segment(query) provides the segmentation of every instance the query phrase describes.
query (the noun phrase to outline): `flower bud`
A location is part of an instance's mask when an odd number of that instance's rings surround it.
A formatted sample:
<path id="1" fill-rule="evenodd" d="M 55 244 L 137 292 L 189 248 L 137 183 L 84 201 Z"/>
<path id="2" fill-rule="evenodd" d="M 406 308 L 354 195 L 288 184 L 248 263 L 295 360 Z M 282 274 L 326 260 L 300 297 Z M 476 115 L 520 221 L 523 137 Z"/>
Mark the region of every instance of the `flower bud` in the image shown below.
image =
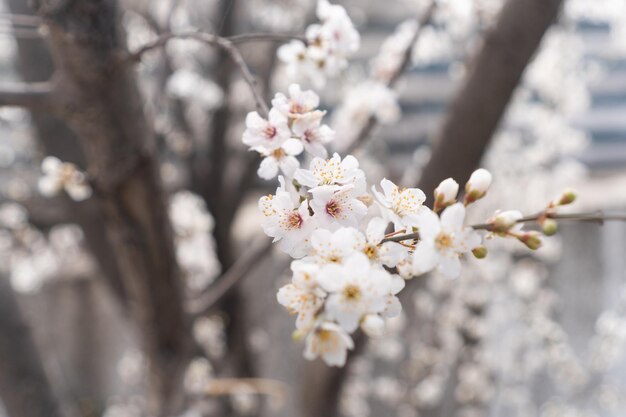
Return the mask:
<path id="1" fill-rule="evenodd" d="M 482 259 L 486 257 L 488 252 L 487 248 L 486 247 L 481 245 L 473 249 L 472 250 L 472 254 L 478 259 Z"/>
<path id="2" fill-rule="evenodd" d="M 362 319 L 361 326 L 362 330 L 369 336 L 375 338 L 382 337 L 385 332 L 385 323 L 383 318 L 375 314 L 368 314 Z"/>
<path id="3" fill-rule="evenodd" d="M 497 213 L 491 221 L 492 227 L 493 227 L 492 231 L 496 233 L 506 233 L 523 217 L 522 213 L 516 210 L 510 210 Z"/>
<path id="4" fill-rule="evenodd" d="M 540 248 L 542 244 L 541 238 L 538 232 L 530 231 L 532 232 L 524 232 L 518 236 L 518 240 L 526 245 L 530 250 L 536 250 Z"/>
<path id="5" fill-rule="evenodd" d="M 459 188 L 459 184 L 455 180 L 451 178 L 447 178 L 439 184 L 439 185 L 434 191 L 434 195 L 435 199 L 434 208 L 436 212 L 456 202 L 456 198 L 458 193 Z"/>
<path id="6" fill-rule="evenodd" d="M 542 230 L 543 232 L 546 236 L 550 236 L 554 235 L 557 231 L 558 227 L 558 225 L 556 221 L 551 219 L 548 219 L 543 222 L 542 226 Z"/>
<path id="7" fill-rule="evenodd" d="M 577 195 L 576 191 L 570 188 L 567 188 L 563 193 L 558 200 L 556 205 L 566 205 L 570 204 L 575 201 Z"/>
<path id="8" fill-rule="evenodd" d="M 490 185 L 492 180 L 492 176 L 490 172 L 485 169 L 481 168 L 473 172 L 465 187 L 465 193 L 466 193 L 464 201 L 465 205 L 472 203 L 481 198 L 485 195 Z"/>
<path id="9" fill-rule="evenodd" d="M 296 342 L 298 342 L 302 340 L 306 335 L 306 332 L 305 332 L 301 330 L 294 330 L 292 333 L 292 340 Z"/>

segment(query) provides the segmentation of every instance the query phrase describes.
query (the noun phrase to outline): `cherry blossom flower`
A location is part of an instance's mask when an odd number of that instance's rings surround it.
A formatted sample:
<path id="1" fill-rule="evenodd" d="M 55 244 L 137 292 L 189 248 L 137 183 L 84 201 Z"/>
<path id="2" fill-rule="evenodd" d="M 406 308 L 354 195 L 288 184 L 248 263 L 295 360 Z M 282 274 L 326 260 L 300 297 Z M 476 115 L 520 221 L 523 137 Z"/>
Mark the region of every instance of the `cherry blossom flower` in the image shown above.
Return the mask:
<path id="1" fill-rule="evenodd" d="M 311 112 L 295 120 L 292 125 L 292 130 L 295 136 L 301 139 L 305 150 L 316 157 L 323 158 L 327 158 L 327 151 L 324 145 L 334 140 L 335 132 L 327 125 L 321 125 L 321 118 L 324 113 L 320 112 Z"/>
<path id="2" fill-rule="evenodd" d="M 288 139 L 275 149 L 267 150 L 262 150 L 261 153 L 264 157 L 257 172 L 260 177 L 267 180 L 274 178 L 278 174 L 279 168 L 287 178 L 292 178 L 300 164 L 295 156 L 299 155 L 303 150 L 303 146 L 301 142 L 295 139 Z"/>
<path id="3" fill-rule="evenodd" d="M 309 203 L 315 214 L 313 216 L 321 227 L 334 228 L 342 226 L 349 226 L 356 227 L 361 219 L 367 214 L 367 207 L 362 201 L 358 199 L 360 195 L 352 184 L 341 186 L 328 185 L 316 187 L 310 191 L 314 198 Z"/>
<path id="4" fill-rule="evenodd" d="M 420 275 L 435 268 L 444 275 L 451 278 L 459 277 L 461 270 L 460 256 L 481 244 L 480 234 L 468 227 L 464 227 L 465 209 L 462 203 L 456 203 L 445 209 L 440 217 L 430 210 L 424 212 L 420 217 L 418 226 L 420 235 L 420 239 L 413 254 L 412 262 L 414 275 Z"/>
<path id="5" fill-rule="evenodd" d="M 311 240 L 312 254 L 315 260 L 321 263 L 342 263 L 351 255 L 357 252 L 365 243 L 365 239 L 361 233 L 356 229 L 351 227 L 345 227 L 332 232 L 327 229 L 317 229 L 312 235 Z"/>
<path id="6" fill-rule="evenodd" d="M 324 322 L 318 326 L 315 330 L 308 334 L 306 340 L 306 347 L 304 353 L 304 357 L 308 360 L 312 360 L 319 356 L 330 366 L 341 366 L 345 365 L 347 354 L 347 349 L 354 349 L 354 343 L 350 336 L 344 330 L 334 323 Z"/>
<path id="7" fill-rule="evenodd" d="M 391 275 L 380 267 L 373 267 L 366 256 L 360 253 L 355 253 L 348 258 L 344 264 L 329 264 L 323 267 L 318 277 L 319 284 L 329 294 L 325 307 L 325 312 L 328 318 L 336 320 L 343 329 L 349 332 L 356 330 L 362 317 L 368 314 L 382 312 L 385 308 L 386 296 L 390 293 L 391 285 Z"/>
<path id="8" fill-rule="evenodd" d="M 316 110 L 319 105 L 319 96 L 314 91 L 310 90 L 303 91 L 299 84 L 291 84 L 288 88 L 289 97 L 282 93 L 277 93 L 271 103 L 273 107 L 289 118 L 293 119 L 297 119 Z"/>
<path id="9" fill-rule="evenodd" d="M 246 129 L 243 134 L 243 143 L 255 149 L 259 149 L 269 151 L 277 149 L 286 141 L 291 138 L 291 133 L 287 123 L 288 121 L 286 116 L 276 109 L 271 109 L 267 120 L 263 118 L 256 112 L 249 112 L 246 118 Z"/>
<path id="10" fill-rule="evenodd" d="M 385 236 L 385 232 L 389 222 L 379 217 L 373 217 L 368 224 L 366 232 L 366 240 L 360 250 L 373 262 L 382 264 L 389 267 L 394 267 L 403 259 L 407 256 L 407 249 L 398 243 L 394 242 L 389 242 L 381 243 Z"/>
<path id="11" fill-rule="evenodd" d="M 332 158 L 327 160 L 317 157 L 312 160 L 309 170 L 298 169 L 293 177 L 301 184 L 313 189 L 316 187 L 326 185 L 346 185 L 350 184 L 354 186 L 356 194 L 360 195 L 365 193 L 366 184 L 364 171 L 360 170 L 358 161 L 353 155 L 348 155 L 342 160 L 339 154 L 335 153 Z"/>
<path id="12" fill-rule="evenodd" d="M 308 331 L 313 325 L 315 321 L 315 316 L 322 306 L 324 302 L 325 293 L 319 287 L 317 283 L 317 275 L 319 271 L 319 267 L 317 264 L 303 261 L 295 261 L 290 265 L 293 272 L 292 283 L 286 285 L 280 288 L 277 295 L 278 302 L 289 310 L 293 314 L 297 314 L 296 325 L 297 330 Z"/>
<path id="13" fill-rule="evenodd" d="M 293 257 L 301 257 L 305 255 L 308 245 L 310 236 L 313 231 L 313 222 L 308 210 L 307 200 L 300 203 L 293 200 L 292 196 L 286 189 L 285 181 L 283 177 L 279 177 L 280 186 L 276 191 L 276 195 L 265 196 L 260 199 L 258 205 L 265 218 L 261 225 L 265 233 L 269 236 L 274 238 L 274 242 L 278 242 L 279 248 Z"/>
<path id="14" fill-rule="evenodd" d="M 380 182 L 383 193 L 378 192 L 375 187 L 371 187 L 381 209 L 383 217 L 393 223 L 397 230 L 417 226 L 418 220 L 420 215 L 427 210 L 423 203 L 426 198 L 425 194 L 418 188 L 401 189 L 388 179 L 384 179 Z"/>
<path id="15" fill-rule="evenodd" d="M 77 201 L 82 201 L 88 199 L 92 194 L 92 190 L 87 181 L 85 174 L 79 171 L 74 164 L 60 161 L 57 157 L 47 156 L 42 162 L 41 167 L 44 175 L 39 179 L 38 188 L 42 195 L 49 197 L 57 195 L 61 190 L 65 190 L 72 200 Z"/>

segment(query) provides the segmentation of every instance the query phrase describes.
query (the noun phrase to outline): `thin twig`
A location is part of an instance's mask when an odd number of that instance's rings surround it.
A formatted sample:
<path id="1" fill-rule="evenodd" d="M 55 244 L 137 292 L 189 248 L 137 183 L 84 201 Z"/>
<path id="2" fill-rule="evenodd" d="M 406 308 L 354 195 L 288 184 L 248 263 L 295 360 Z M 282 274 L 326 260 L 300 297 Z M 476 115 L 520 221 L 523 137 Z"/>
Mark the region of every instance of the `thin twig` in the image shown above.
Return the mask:
<path id="1" fill-rule="evenodd" d="M 36 16 L 24 14 L 0 13 L 0 20 L 5 20 L 17 25 L 27 26 L 31 26 L 35 27 L 39 26 L 42 22 L 40 18 Z"/>
<path id="2" fill-rule="evenodd" d="M 190 303 L 187 310 L 194 316 L 199 316 L 205 314 L 211 310 L 217 303 L 223 297 L 240 281 L 247 276 L 253 268 L 272 248 L 272 242 L 264 236 L 253 243 L 251 248 L 240 257 L 236 261 L 216 282 L 206 293 Z"/>
<path id="3" fill-rule="evenodd" d="M 406 70 L 408 69 L 415 46 L 422 32 L 424 27 L 430 23 L 437 7 L 437 2 L 433 1 L 429 6 L 420 19 L 418 27 L 405 52 L 401 63 L 398 67 L 395 73 L 391 76 L 386 84 L 390 88 L 394 87 L 397 82 Z M 345 152 L 347 154 L 352 153 L 366 141 L 378 124 L 378 120 L 375 115 L 371 115 L 356 136 L 354 140 L 350 143 Z"/>
<path id="4" fill-rule="evenodd" d="M 546 218 L 558 220 L 588 222 L 593 222 L 602 224 L 606 221 L 626 221 L 626 214 L 605 214 L 601 211 L 589 213 L 576 213 L 566 214 L 543 212 L 521 218 L 515 223 L 526 223 L 535 222 L 542 218 Z M 419 232 L 412 233 L 399 235 L 389 237 L 382 240 L 381 243 L 388 242 L 401 242 L 407 240 L 419 240 Z M 485 223 L 469 226 L 476 230 L 482 230 L 491 231 L 494 227 L 492 223 Z"/>
<path id="5" fill-rule="evenodd" d="M 306 43 L 307 41 L 305 37 L 293 34 L 267 33 L 246 33 L 248 34 L 233 35 L 226 38 L 234 44 L 248 43 L 251 42 L 285 42 L 293 40 L 298 40 Z"/>
<path id="6" fill-rule="evenodd" d="M 259 110 L 262 114 L 266 118 L 270 109 L 257 88 L 257 83 L 239 50 L 235 45 L 238 43 L 269 40 L 283 41 L 298 38 L 292 35 L 268 34 L 248 34 L 238 35 L 228 38 L 215 35 L 197 30 L 184 32 L 174 33 L 165 33 L 160 35 L 152 41 L 147 43 L 134 52 L 129 54 L 128 59 L 134 62 L 138 62 L 145 53 L 154 49 L 163 47 L 170 41 L 174 39 L 191 39 L 220 48 L 228 53 L 233 61 L 238 66 L 245 81 L 251 90 Z"/>
<path id="7" fill-rule="evenodd" d="M 53 105 L 51 100 L 53 88 L 51 83 L 47 82 L 41 82 L 39 83 L 19 83 L 8 85 L 0 86 L 0 107 L 5 106 L 16 106 L 39 110 L 48 109 Z"/>

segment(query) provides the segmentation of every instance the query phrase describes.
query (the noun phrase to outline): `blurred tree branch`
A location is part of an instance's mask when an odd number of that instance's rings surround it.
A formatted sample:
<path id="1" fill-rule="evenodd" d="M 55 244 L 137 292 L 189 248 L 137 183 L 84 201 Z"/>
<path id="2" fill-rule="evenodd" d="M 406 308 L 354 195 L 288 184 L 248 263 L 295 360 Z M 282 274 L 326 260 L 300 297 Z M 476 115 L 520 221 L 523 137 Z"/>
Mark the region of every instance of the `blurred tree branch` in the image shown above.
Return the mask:
<path id="1" fill-rule="evenodd" d="M 18 83 L 7 85 L 0 85 L 0 106 L 17 106 L 27 108 L 33 110 L 51 110 L 54 106 L 52 99 L 52 84 L 47 82 L 34 82 L 32 83 Z"/>

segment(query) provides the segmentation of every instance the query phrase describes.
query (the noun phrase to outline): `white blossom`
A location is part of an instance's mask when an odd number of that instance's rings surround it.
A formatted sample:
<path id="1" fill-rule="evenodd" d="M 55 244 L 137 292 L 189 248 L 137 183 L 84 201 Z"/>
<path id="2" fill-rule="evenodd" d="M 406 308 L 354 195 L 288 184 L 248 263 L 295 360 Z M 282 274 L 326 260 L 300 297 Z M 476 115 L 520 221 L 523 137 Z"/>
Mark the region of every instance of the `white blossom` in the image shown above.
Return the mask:
<path id="1" fill-rule="evenodd" d="M 271 103 L 273 107 L 289 118 L 293 119 L 297 119 L 316 110 L 319 105 L 319 97 L 314 91 L 310 90 L 303 91 L 299 84 L 291 84 L 288 88 L 289 97 L 282 93 L 277 93 Z"/>
<path id="2" fill-rule="evenodd" d="M 416 226 L 420 215 L 427 209 L 422 205 L 426 198 L 425 194 L 418 188 L 401 189 L 390 180 L 384 179 L 380 182 L 383 193 L 377 191 L 375 187 L 371 187 L 381 209 L 383 217 L 393 223 L 397 230 Z"/>
<path id="3" fill-rule="evenodd" d="M 267 120 L 263 118 L 256 112 L 249 112 L 246 118 L 246 129 L 243 134 L 243 143 L 255 149 L 259 149 L 267 151 L 271 151 L 279 148 L 291 137 L 291 133 L 287 123 L 288 121 L 287 117 L 279 111 L 275 109 L 271 109 Z"/>
<path id="4" fill-rule="evenodd" d="M 329 322 L 324 322 L 312 332 L 307 335 L 306 340 L 306 347 L 304 353 L 304 357 L 309 360 L 312 360 L 319 356 L 330 366 L 341 366 L 345 365 L 347 354 L 347 350 L 354 348 L 354 343 L 349 334 L 337 325 Z"/>
<path id="5" fill-rule="evenodd" d="M 365 193 L 366 184 L 364 171 L 360 170 L 358 161 L 353 155 L 348 155 L 342 160 L 339 154 L 335 153 L 332 158 L 326 160 L 317 157 L 312 160 L 309 170 L 298 169 L 293 177 L 301 184 L 313 189 L 316 187 L 326 185 L 353 185 L 355 194 L 361 195 Z"/>
<path id="6" fill-rule="evenodd" d="M 47 156 L 42 162 L 41 167 L 44 175 L 39 179 L 38 186 L 39 191 L 46 197 L 51 197 L 57 195 L 61 190 L 65 190 L 68 195 L 75 201 L 82 201 L 87 199 L 92 195 L 92 190 L 87 181 L 85 174 L 79 171 L 75 165 L 71 163 L 62 162 L 57 157 Z"/>
<path id="7" fill-rule="evenodd" d="M 331 319 L 335 319 L 343 329 L 349 332 L 356 330 L 362 317 L 367 314 L 383 312 L 385 308 L 386 296 L 391 292 L 391 275 L 381 267 L 373 267 L 366 256 L 360 253 L 355 253 L 348 258 L 344 264 L 329 264 L 323 267 L 318 278 L 320 285 L 329 295 L 325 307 L 325 313 Z"/>
<path id="8" fill-rule="evenodd" d="M 309 213 L 307 201 L 300 202 L 294 201 L 292 195 L 286 189 L 286 185 L 283 178 L 279 176 L 280 186 L 276 191 L 276 195 L 265 196 L 260 199 L 258 205 L 265 219 L 261 225 L 265 233 L 269 236 L 274 238 L 274 242 L 277 242 L 280 249 L 294 257 L 301 257 L 305 255 L 311 233 L 313 232 L 313 226 L 312 219 Z"/>
<path id="9" fill-rule="evenodd" d="M 297 314 L 296 325 L 296 329 L 304 331 L 309 330 L 314 323 L 316 314 L 320 309 L 324 302 L 325 293 L 319 287 L 317 281 L 317 275 L 319 271 L 319 265 L 310 262 L 300 261 L 295 261 L 290 265 L 293 272 L 292 282 L 279 289 L 277 296 L 278 302 L 289 310 L 293 314 Z"/>
<path id="10" fill-rule="evenodd" d="M 352 184 L 340 186 L 331 185 L 319 186 L 310 191 L 314 198 L 310 201 L 310 205 L 314 212 L 314 217 L 320 226 L 330 228 L 336 228 L 342 226 L 351 226 L 356 227 L 360 221 L 367 213 L 367 206 L 359 199 L 360 195 Z"/>
<path id="11" fill-rule="evenodd" d="M 448 178 L 441 182 L 434 192 L 435 202 L 435 209 L 442 208 L 447 206 L 455 202 L 458 192 L 459 188 L 459 184 L 452 178 Z"/>
<path id="12" fill-rule="evenodd" d="M 329 143 L 334 139 L 335 133 L 328 125 L 321 125 L 321 118 L 325 113 L 319 112 L 310 112 L 295 120 L 292 125 L 292 131 L 296 137 L 301 140 L 305 150 L 316 157 L 327 158 L 327 152 L 325 145 Z"/>
<path id="13" fill-rule="evenodd" d="M 444 275 L 451 278 L 459 277 L 461 270 L 460 256 L 469 251 L 480 244 L 481 238 L 473 229 L 464 226 L 465 209 L 462 203 L 456 203 L 445 209 L 439 218 L 433 211 L 425 211 L 420 218 L 418 226 L 421 240 L 417 243 L 413 256 L 412 262 L 414 275 L 420 275 L 435 268 Z"/>
<path id="14" fill-rule="evenodd" d="M 261 150 L 260 154 L 264 157 L 257 172 L 260 177 L 267 180 L 274 178 L 278 175 L 279 169 L 287 178 L 292 178 L 296 171 L 300 165 L 296 157 L 302 152 L 303 146 L 301 142 L 295 139 L 288 139 L 275 149 L 269 150 Z"/>

